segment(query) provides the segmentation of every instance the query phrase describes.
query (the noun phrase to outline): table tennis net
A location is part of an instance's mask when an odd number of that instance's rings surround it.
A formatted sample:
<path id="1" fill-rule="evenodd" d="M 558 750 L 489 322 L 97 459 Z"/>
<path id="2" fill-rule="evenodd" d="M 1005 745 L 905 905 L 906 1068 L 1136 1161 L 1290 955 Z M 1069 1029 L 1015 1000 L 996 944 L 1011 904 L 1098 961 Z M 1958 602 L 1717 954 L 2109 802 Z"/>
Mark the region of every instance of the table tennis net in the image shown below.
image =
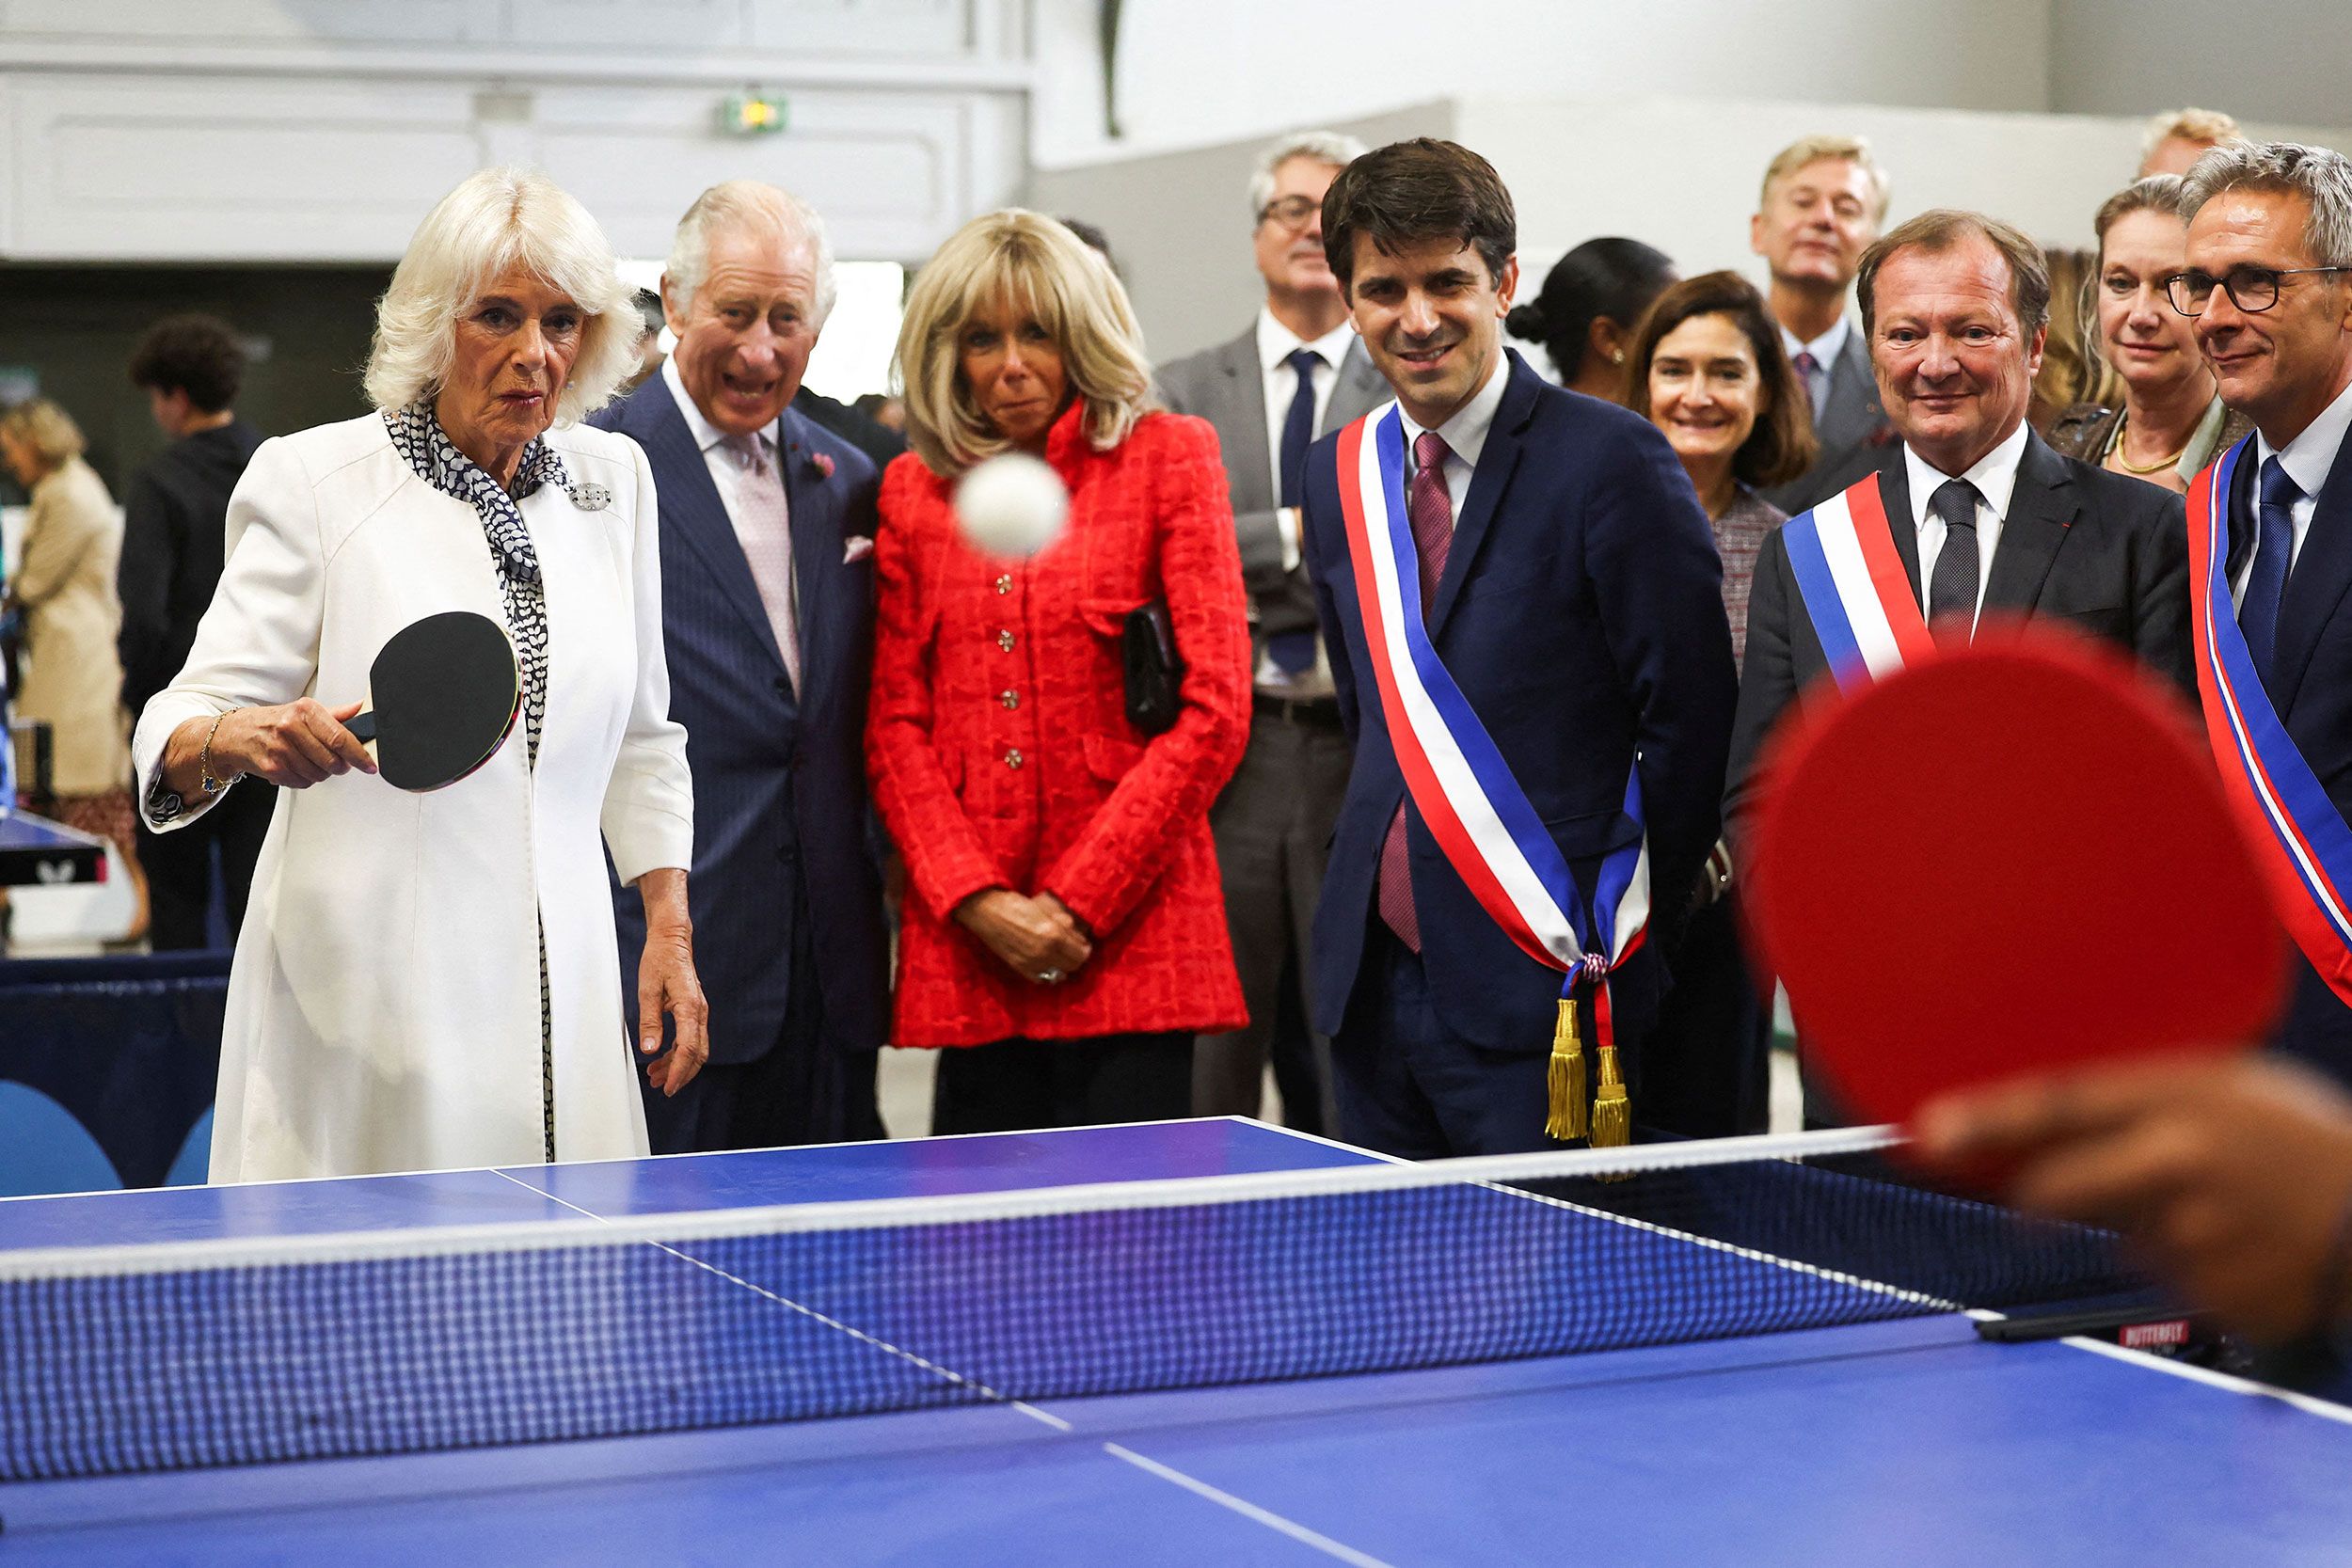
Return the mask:
<path id="1" fill-rule="evenodd" d="M 426 1450 L 1359 1373 L 1604 1351 L 2107 1295 L 2137 1287 L 2106 1233 L 2035 1220 L 1900 1180 L 1883 1161 L 1883 1134 L 1863 1132 L 914 1199 L 437 1230 L 0 1254 L 0 1477 L 11 1480 Z"/>

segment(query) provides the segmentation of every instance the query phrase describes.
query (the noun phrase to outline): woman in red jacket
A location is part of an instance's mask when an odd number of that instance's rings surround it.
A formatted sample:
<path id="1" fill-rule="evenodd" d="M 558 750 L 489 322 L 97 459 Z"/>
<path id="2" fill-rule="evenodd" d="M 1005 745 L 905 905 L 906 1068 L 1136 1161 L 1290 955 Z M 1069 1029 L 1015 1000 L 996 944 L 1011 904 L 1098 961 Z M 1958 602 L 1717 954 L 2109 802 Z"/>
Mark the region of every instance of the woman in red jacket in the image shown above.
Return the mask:
<path id="1" fill-rule="evenodd" d="M 1248 638 L 1237 546 L 1216 437 L 1206 422 L 1156 410 L 1133 310 L 1110 269 L 1056 220 L 1014 210 L 977 218 L 951 238 L 918 276 L 898 341 L 913 450 L 886 470 L 875 551 L 880 591 L 867 758 L 879 810 L 907 865 L 892 1038 L 901 1046 L 945 1047 L 933 1115 L 940 1133 L 1152 1119 L 1188 1115 L 1192 1037 L 1244 1022 L 1207 813 L 1247 744 Z M 950 503 L 961 474 L 985 457 L 1025 450 L 1053 467 L 1072 495 L 1067 533 L 1026 562 L 984 556 L 960 534 Z M 1129 612 L 1154 600 L 1166 604 L 1184 671 L 1174 725 L 1149 737 L 1127 718 L 1120 635 Z"/>

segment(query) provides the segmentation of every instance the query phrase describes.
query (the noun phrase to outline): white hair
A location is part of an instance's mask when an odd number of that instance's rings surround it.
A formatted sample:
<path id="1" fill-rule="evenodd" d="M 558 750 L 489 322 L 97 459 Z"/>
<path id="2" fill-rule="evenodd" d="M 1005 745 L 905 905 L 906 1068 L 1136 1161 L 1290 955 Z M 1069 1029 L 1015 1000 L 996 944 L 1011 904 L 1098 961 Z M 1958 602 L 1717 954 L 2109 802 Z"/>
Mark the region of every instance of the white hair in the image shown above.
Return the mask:
<path id="1" fill-rule="evenodd" d="M 516 166 L 477 171 L 447 195 L 419 225 L 381 300 L 364 381 L 365 393 L 377 408 L 389 411 L 429 399 L 440 389 L 454 360 L 456 324 L 500 274 L 518 264 L 570 296 L 585 314 L 581 347 L 557 402 L 556 418 L 573 422 L 608 401 L 637 363 L 640 320 L 631 291 L 617 276 L 612 249 L 588 211 L 543 173 Z"/>
<path id="2" fill-rule="evenodd" d="M 815 296 L 811 304 L 815 325 L 820 328 L 832 310 L 836 293 L 833 248 L 822 218 L 804 202 L 778 186 L 752 180 L 735 180 L 704 190 L 678 223 L 664 277 L 679 311 L 687 311 L 707 275 L 709 245 L 714 234 L 742 227 L 767 230 L 781 248 L 804 242 L 813 253 Z"/>
<path id="3" fill-rule="evenodd" d="M 1252 225 L 1262 221 L 1266 209 L 1274 200 L 1279 169 L 1295 158 L 1305 158 L 1342 168 L 1365 152 L 1365 145 L 1356 137 L 1336 132 L 1316 130 L 1296 133 L 1275 142 L 1263 151 L 1250 177 L 1248 190 Z"/>
<path id="4" fill-rule="evenodd" d="M 2333 150 L 2290 142 L 2255 143 L 2240 141 L 2222 144 L 2202 154 L 2185 178 L 2178 207 L 2184 220 L 2192 219 L 2203 203 L 2236 188 L 2304 196 L 2312 206 L 2303 239 L 2313 261 L 2326 267 L 2352 266 L 2352 161 Z"/>

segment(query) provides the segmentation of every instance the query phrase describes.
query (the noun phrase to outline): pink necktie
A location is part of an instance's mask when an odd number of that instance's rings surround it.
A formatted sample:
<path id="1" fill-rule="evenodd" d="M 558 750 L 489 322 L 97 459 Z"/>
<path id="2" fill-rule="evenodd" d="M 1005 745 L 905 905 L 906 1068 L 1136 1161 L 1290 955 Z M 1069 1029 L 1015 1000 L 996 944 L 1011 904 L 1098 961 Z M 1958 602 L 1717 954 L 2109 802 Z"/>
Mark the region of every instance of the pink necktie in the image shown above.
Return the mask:
<path id="1" fill-rule="evenodd" d="M 1420 585 L 1424 623 L 1446 563 L 1454 531 L 1453 507 L 1444 476 L 1444 463 L 1451 451 L 1436 432 L 1424 432 L 1415 439 L 1416 470 L 1408 487 L 1407 515 L 1418 555 Z M 1410 951 L 1421 952 L 1422 941 L 1409 877 L 1404 804 L 1401 800 L 1385 836 L 1380 853 L 1376 902 L 1379 916 Z"/>
<path id="2" fill-rule="evenodd" d="M 734 493 L 731 519 L 777 642 L 787 673 L 797 691 L 801 677 L 787 501 L 777 467 L 758 435 L 732 436 L 725 443 L 740 467 Z"/>

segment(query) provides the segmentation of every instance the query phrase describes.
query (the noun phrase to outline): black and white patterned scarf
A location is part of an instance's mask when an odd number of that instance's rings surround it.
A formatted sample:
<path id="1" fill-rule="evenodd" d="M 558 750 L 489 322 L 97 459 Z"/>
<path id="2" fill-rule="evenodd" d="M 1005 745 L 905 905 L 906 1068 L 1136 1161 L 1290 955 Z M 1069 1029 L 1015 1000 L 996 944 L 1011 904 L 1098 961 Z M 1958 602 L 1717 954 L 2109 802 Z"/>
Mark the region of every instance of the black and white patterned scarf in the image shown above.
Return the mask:
<path id="1" fill-rule="evenodd" d="M 535 550 L 516 504 L 547 484 L 568 489 L 568 476 L 557 452 L 536 437 L 525 448 L 511 492 L 458 450 L 441 428 L 429 404 L 420 402 L 384 415 L 394 447 L 418 475 L 437 490 L 471 506 L 482 522 L 499 574 L 508 630 L 516 647 L 524 691 L 526 734 L 530 762 L 535 767 L 545 710 L 548 642 L 544 586 Z"/>
<path id="2" fill-rule="evenodd" d="M 394 446 L 416 473 L 435 488 L 471 506 L 482 522 L 499 576 L 507 628 L 515 645 L 524 693 L 524 713 L 529 762 L 535 768 L 546 703 L 548 636 L 544 586 L 535 550 L 516 503 L 548 484 L 568 489 L 568 476 L 558 455 L 540 438 L 529 442 L 518 465 L 511 493 L 456 448 L 440 426 L 429 404 L 420 402 L 384 415 Z M 549 1164 L 556 1159 L 551 1024 L 551 989 L 543 920 L 537 935 L 542 1032 L 543 1148 Z"/>

